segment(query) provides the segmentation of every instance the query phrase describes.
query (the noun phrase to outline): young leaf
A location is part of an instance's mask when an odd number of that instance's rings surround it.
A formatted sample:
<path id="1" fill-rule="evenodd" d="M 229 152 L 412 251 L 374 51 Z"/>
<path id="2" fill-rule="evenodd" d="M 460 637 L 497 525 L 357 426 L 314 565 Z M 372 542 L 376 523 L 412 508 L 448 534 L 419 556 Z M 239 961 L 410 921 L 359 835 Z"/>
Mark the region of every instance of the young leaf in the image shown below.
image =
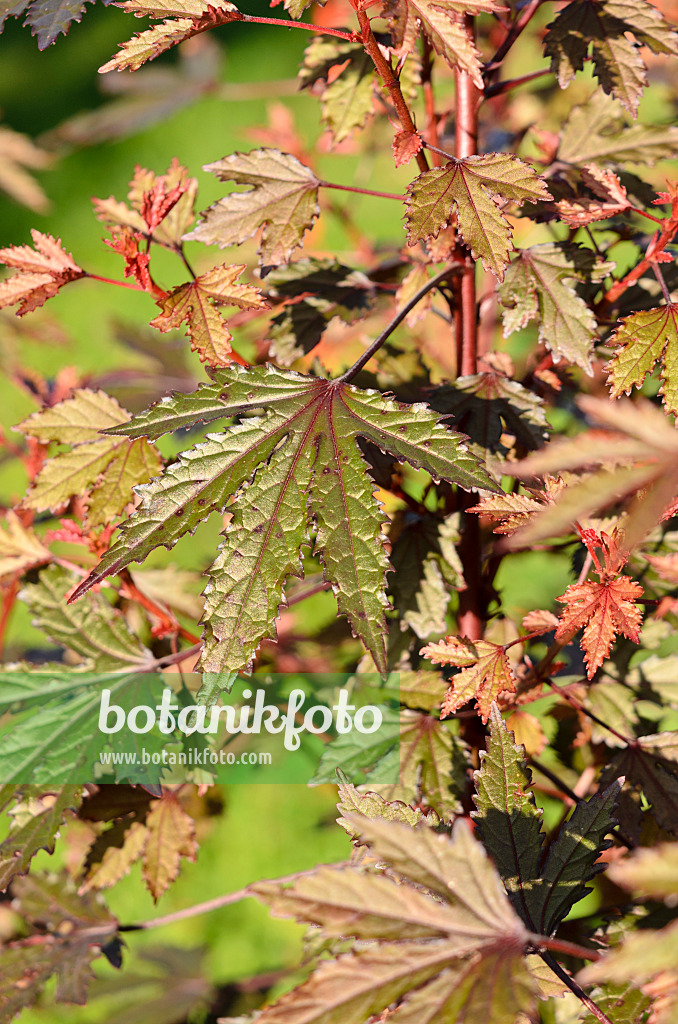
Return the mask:
<path id="1" fill-rule="evenodd" d="M 40 511 L 53 510 L 73 496 L 88 492 L 88 526 L 104 525 L 120 513 L 132 499 L 132 487 L 146 481 L 161 470 L 161 460 L 157 449 L 144 438 L 132 441 L 102 436 L 101 430 L 126 422 L 130 415 L 116 400 L 100 391 L 80 389 L 70 398 L 32 414 L 17 429 L 43 443 L 53 441 L 72 445 L 71 451 L 57 453 L 46 461 L 23 501 L 23 506 Z"/>
<path id="2" fill-rule="evenodd" d="M 611 578 L 604 575 L 598 583 L 590 580 L 570 585 L 558 601 L 566 605 L 561 615 L 556 635 L 558 641 L 584 627 L 582 639 L 588 678 L 592 678 L 607 656 L 617 634 L 622 634 L 638 644 L 642 614 L 635 602 L 643 593 L 643 588 L 629 577 L 624 575 Z"/>
<path id="3" fill-rule="evenodd" d="M 138 17 L 147 16 L 156 19 L 167 19 L 120 45 L 120 52 L 98 69 L 101 74 L 114 70 L 138 70 L 146 61 L 151 60 L 172 47 L 195 35 L 223 24 L 242 19 L 242 15 L 229 0 L 160 0 L 127 0 L 119 6 Z"/>
<path id="4" fill-rule="evenodd" d="M 452 67 L 465 71 L 471 76 L 478 89 L 483 89 L 480 56 L 459 16 L 493 12 L 502 8 L 493 0 L 387 0 L 385 15 L 390 18 L 395 47 L 400 55 L 406 55 L 415 50 L 418 37 L 422 30 L 427 36 L 436 52 Z"/>
<path id="5" fill-rule="evenodd" d="M 130 631 L 121 613 L 115 609 L 100 595 L 93 595 L 92 599 L 80 605 L 70 606 L 66 604 L 66 596 L 73 587 L 75 581 L 72 575 L 58 565 L 52 565 L 42 572 L 38 583 L 27 585 L 21 593 L 22 600 L 26 603 L 36 625 L 54 642 L 79 654 L 98 670 L 119 669 L 123 666 L 141 666 L 150 659 L 150 653 Z"/>
<path id="6" fill-rule="evenodd" d="M 232 336 L 225 321 L 216 307 L 223 305 L 236 307 L 240 309 L 260 309 L 268 307 L 258 288 L 236 281 L 245 268 L 244 264 L 232 266 L 223 264 L 176 288 L 159 302 L 162 312 L 151 321 L 151 325 L 164 332 L 180 327 L 183 321 L 187 321 L 191 342 L 191 349 L 198 352 L 200 359 L 214 366 L 224 365 L 230 362 Z"/>
<path id="7" fill-rule="evenodd" d="M 373 98 L 375 82 L 374 67 L 362 44 L 317 37 L 306 50 L 299 75 L 301 89 L 321 83 L 320 93 L 323 122 L 331 133 L 333 143 L 337 144 L 350 136 L 355 129 L 363 127 L 373 111 Z"/>
<path id="8" fill-rule="evenodd" d="M 187 170 L 174 158 L 165 174 L 159 175 L 140 166 L 136 167 L 134 176 L 129 184 L 128 205 L 111 197 L 106 200 L 92 199 L 97 218 L 112 227 L 128 228 L 143 235 L 149 232 L 148 216 L 154 206 L 152 238 L 171 247 L 176 246 L 194 219 L 193 209 L 198 186 L 197 179 L 190 177 Z"/>
<path id="9" fill-rule="evenodd" d="M 551 935 L 575 903 L 584 897 L 590 890 L 585 884 L 604 867 L 596 862 L 599 856 L 611 843 L 604 838 L 616 823 L 614 813 L 622 782 L 616 781 L 587 801 L 580 802 L 551 845 L 539 882 L 525 892 L 525 898 L 530 916 L 539 934 Z"/>
<path id="10" fill-rule="evenodd" d="M 645 65 L 639 53 L 639 44 L 647 45 L 654 53 L 678 54 L 678 38 L 660 12 L 652 4 L 642 0 L 575 0 L 560 12 L 549 26 L 545 41 L 545 52 L 552 60 L 552 70 L 556 72 L 560 86 L 565 89 L 577 70 L 582 70 L 590 49 L 594 69 L 603 89 L 617 98 L 634 117 L 644 88 L 647 82 Z"/>
<path id="11" fill-rule="evenodd" d="M 613 268 L 613 264 L 604 261 L 594 252 L 581 246 L 565 243 L 546 243 L 521 250 L 507 269 L 505 279 L 499 288 L 499 297 L 506 310 L 502 316 L 505 337 L 536 319 L 539 325 L 539 341 L 551 351 L 556 359 L 564 358 L 590 372 L 593 346 L 596 336 L 596 318 L 570 281 L 600 282 Z"/>
<path id="12" fill-rule="evenodd" d="M 60 240 L 32 229 L 31 233 L 35 248 L 31 249 L 28 245 L 8 247 L 0 250 L 0 263 L 17 270 L 16 274 L 0 282 L 0 308 L 20 304 L 16 314 L 21 316 L 39 307 L 56 294 L 63 285 L 87 275 L 74 261 L 71 255 L 64 250 Z"/>
<path id="13" fill-rule="evenodd" d="M 41 565 L 51 560 L 51 553 L 42 543 L 32 529 L 25 526 L 13 510 L 8 509 L 3 523 L 6 529 L 0 528 L 0 578 L 11 575 L 22 573 L 28 569 Z"/>
<path id="14" fill-rule="evenodd" d="M 76 810 L 81 803 L 83 791 L 81 787 L 68 785 L 53 787 L 47 792 L 44 787 L 35 786 L 21 787 L 15 790 L 17 804 L 10 810 L 11 822 L 8 836 L 0 844 L 0 891 L 4 892 L 12 879 L 18 875 L 25 874 L 29 869 L 32 859 L 39 850 L 53 851 L 57 835 L 67 811 Z"/>
<path id="15" fill-rule="evenodd" d="M 180 858 L 185 857 L 193 862 L 196 858 L 197 849 L 194 821 L 183 808 L 172 791 L 165 791 L 161 798 L 153 803 L 145 823 L 147 834 L 143 863 L 143 873 L 144 879 L 155 901 L 166 891 L 179 872 Z"/>
<path id="16" fill-rule="evenodd" d="M 532 776 L 526 766 L 524 748 L 516 745 L 512 734 L 507 730 L 497 706 L 493 704 L 490 713 L 490 734 L 486 751 L 481 753 L 481 769 L 474 773 L 476 811 L 472 813 L 484 845 L 499 871 L 514 909 L 530 928 L 535 928 L 529 912 L 526 895 L 539 876 L 542 842 L 541 822 L 542 812 L 536 805 L 533 794 L 529 790 Z"/>
<path id="17" fill-rule="evenodd" d="M 545 184 L 531 167 L 513 155 L 496 153 L 452 161 L 443 167 L 425 171 L 409 185 L 406 218 L 409 246 L 437 234 L 446 226 L 455 210 L 459 234 L 474 256 L 481 259 L 485 268 L 502 281 L 512 246 L 512 230 L 499 205 L 499 199 L 531 202 L 551 198 Z"/>
<path id="18" fill-rule="evenodd" d="M 244 153 L 235 153 L 205 167 L 221 180 L 254 187 L 243 193 L 232 193 L 209 208 L 203 215 L 204 219 L 186 238 L 224 247 L 242 242 L 263 228 L 259 251 L 262 268 L 271 268 L 287 262 L 295 249 L 301 245 L 304 233 L 311 228 L 319 213 L 317 195 L 320 182 L 311 169 L 292 156 L 275 149 L 259 149 Z"/>
<path id="19" fill-rule="evenodd" d="M 443 702 L 441 714 L 444 718 L 473 698 L 484 723 L 489 718 L 492 703 L 503 693 L 514 693 L 517 682 L 504 648 L 488 641 L 480 640 L 474 642 L 462 637 L 448 636 L 445 640 L 428 645 L 419 652 L 435 664 L 450 665 L 463 669 L 453 679 Z"/>
<path id="20" fill-rule="evenodd" d="M 561 200 L 556 204 L 560 218 L 570 227 L 581 227 L 597 221 L 604 220 L 624 211 L 632 205 L 627 195 L 627 191 L 616 174 L 610 170 L 603 170 L 592 162 L 582 168 L 582 182 L 595 194 L 596 198 L 583 197 Z"/>
<path id="21" fill-rule="evenodd" d="M 372 653 L 380 670 L 385 670 L 385 574 L 388 568 L 382 542 L 382 513 L 372 497 L 373 486 L 356 442 L 362 436 L 398 458 L 465 487 L 495 488 L 494 483 L 462 443 L 461 436 L 446 429 L 425 405 L 403 406 L 374 392 L 266 366 L 242 371 L 234 367 L 218 371 L 224 416 L 266 406 L 266 414 L 252 418 L 183 454 L 162 476 L 139 490 L 143 503 L 122 528 L 122 536 L 74 595 L 74 600 L 96 583 L 134 561 L 140 561 L 159 544 L 169 547 L 213 511 L 225 508 L 228 499 L 249 482 L 249 486 L 232 507 L 234 518 L 226 533 L 225 550 L 238 553 L 218 558 L 208 598 L 207 650 L 201 665 L 207 671 L 238 669 L 253 656 L 282 600 L 282 586 L 293 562 L 276 563 L 286 545 L 290 555 L 304 533 L 305 508 L 317 527 L 316 547 L 339 599 L 339 606 Z M 262 467 L 278 449 L 268 472 Z M 250 563 L 249 575 L 238 566 Z"/>
<path id="22" fill-rule="evenodd" d="M 634 386 L 639 387 L 658 361 L 662 364 L 660 392 L 667 412 L 678 413 L 678 305 L 670 303 L 658 308 L 638 311 L 623 319 L 608 342 L 618 346 L 606 367 L 613 397 L 618 397 L 623 393 L 629 394 Z"/>

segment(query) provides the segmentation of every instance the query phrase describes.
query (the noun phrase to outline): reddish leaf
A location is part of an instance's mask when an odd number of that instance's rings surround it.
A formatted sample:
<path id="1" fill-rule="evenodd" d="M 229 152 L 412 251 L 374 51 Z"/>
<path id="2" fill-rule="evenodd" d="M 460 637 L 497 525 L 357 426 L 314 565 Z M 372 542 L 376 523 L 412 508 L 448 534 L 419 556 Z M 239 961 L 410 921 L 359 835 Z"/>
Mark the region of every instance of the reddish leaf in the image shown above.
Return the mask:
<path id="1" fill-rule="evenodd" d="M 17 269 L 18 273 L 0 283 L 0 308 L 19 304 L 17 315 L 23 315 L 41 306 L 49 298 L 54 296 L 64 284 L 87 275 L 74 261 L 72 255 L 63 250 L 61 240 L 35 230 L 31 231 L 35 249 L 27 245 L 8 247 L 0 250 L 0 263 Z"/>
<path id="2" fill-rule="evenodd" d="M 503 693 L 514 693 L 517 682 L 503 646 L 482 640 L 473 642 L 468 639 L 449 636 L 443 641 L 428 645 L 419 652 L 435 664 L 458 666 L 463 670 L 453 678 L 442 705 L 441 718 L 446 716 L 474 698 L 483 721 L 487 721 L 492 703 Z"/>
<path id="3" fill-rule="evenodd" d="M 112 239 L 105 239 L 105 243 L 115 252 L 123 257 L 126 265 L 124 273 L 125 277 L 132 277 L 143 290 L 153 292 L 154 287 L 148 268 L 150 258 L 148 252 L 140 252 L 139 243 L 144 240 L 144 235 L 127 227 L 112 229 Z"/>
<path id="4" fill-rule="evenodd" d="M 421 136 L 417 133 L 404 131 L 400 131 L 394 136 L 392 146 L 396 168 L 407 163 L 420 152 L 423 146 L 423 142 Z"/>

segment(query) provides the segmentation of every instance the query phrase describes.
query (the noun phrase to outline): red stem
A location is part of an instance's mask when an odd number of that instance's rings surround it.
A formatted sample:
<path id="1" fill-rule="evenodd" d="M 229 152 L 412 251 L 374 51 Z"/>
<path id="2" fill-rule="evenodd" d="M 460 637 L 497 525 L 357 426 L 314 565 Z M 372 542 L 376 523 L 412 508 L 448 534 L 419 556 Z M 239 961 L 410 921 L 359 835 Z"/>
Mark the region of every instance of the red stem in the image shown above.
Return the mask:
<path id="1" fill-rule="evenodd" d="M 357 6 L 357 0 L 351 0 L 354 7 L 361 31 L 361 37 L 366 53 L 371 59 L 389 94 L 399 119 L 402 130 L 414 134 L 417 130 L 406 102 L 403 96 L 400 84 L 389 61 L 384 56 L 372 31 L 369 18 L 365 11 Z M 427 157 L 424 152 L 420 150 L 416 157 L 418 167 L 423 173 L 429 169 Z"/>
<path id="2" fill-rule="evenodd" d="M 481 579 L 482 569 L 482 553 L 480 525 L 477 515 L 470 514 L 464 510 L 477 503 L 474 494 L 460 493 L 463 522 L 463 539 L 460 552 L 466 589 L 460 591 L 458 625 L 460 634 L 472 640 L 482 639 L 483 631 Z M 475 374 L 477 370 L 477 326 L 475 265 L 462 245 L 457 246 L 458 257 L 464 261 L 464 268 L 457 283 L 454 310 L 457 353 L 457 373 L 462 376 Z M 480 94 L 467 71 L 456 69 L 456 129 L 455 154 L 457 159 L 463 159 L 477 153 L 478 109 Z M 473 19 L 467 16 L 463 21 L 470 38 L 473 34 Z"/>
<path id="3" fill-rule="evenodd" d="M 125 282 L 113 279 L 92 273 L 86 272 L 81 279 L 93 279 L 105 283 L 137 291 L 144 291 L 144 289 L 138 284 L 130 282 Z"/>
<path id="4" fill-rule="evenodd" d="M 534 941 L 535 946 L 575 957 L 592 961 L 597 961 L 601 959 L 601 955 L 598 951 L 586 948 L 564 940 L 542 936 L 530 936 Z"/>
<path id="5" fill-rule="evenodd" d="M 543 0 L 530 0 L 516 19 L 511 26 L 503 42 L 490 62 L 486 65 L 485 74 L 490 75 L 500 67 L 505 57 L 515 42 L 527 25 L 537 11 Z"/>
<path id="6" fill-rule="evenodd" d="M 333 28 L 283 19 L 269 18 L 250 15 L 243 15 L 239 20 L 249 23 L 280 26 L 288 28 L 295 28 L 332 36 L 353 42 L 361 42 L 360 34 L 354 32 L 348 32 Z"/>
<path id="7" fill-rule="evenodd" d="M 402 195 L 371 190 L 358 187 L 337 184 L 321 181 L 319 186 L 327 188 L 372 196 L 375 197 L 392 199 L 402 202 L 407 198 Z"/>

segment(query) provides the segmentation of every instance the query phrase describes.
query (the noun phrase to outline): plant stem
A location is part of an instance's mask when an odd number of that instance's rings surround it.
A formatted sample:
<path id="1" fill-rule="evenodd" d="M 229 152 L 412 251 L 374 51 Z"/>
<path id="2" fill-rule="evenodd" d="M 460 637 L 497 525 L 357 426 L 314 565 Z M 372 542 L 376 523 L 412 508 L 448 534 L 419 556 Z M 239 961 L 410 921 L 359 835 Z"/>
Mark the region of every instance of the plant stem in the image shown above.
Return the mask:
<path id="1" fill-rule="evenodd" d="M 457 264 L 451 264 L 424 285 L 389 323 L 359 359 L 342 375 L 336 379 L 336 383 L 347 383 L 354 378 L 402 322 L 408 314 L 426 294 L 458 270 Z"/>
<path id="2" fill-rule="evenodd" d="M 236 20 L 250 23 L 280 26 L 288 28 L 294 28 L 332 36 L 352 42 L 360 42 L 360 36 L 354 32 L 348 32 L 338 29 L 301 22 L 284 19 L 269 18 L 245 14 Z"/>
<path id="3" fill-rule="evenodd" d="M 350 192 L 353 193 L 367 195 L 375 197 L 393 199 L 402 202 L 407 198 L 402 195 L 371 190 L 358 187 L 331 183 L 324 181 L 319 182 L 321 187 Z"/>
<path id="4" fill-rule="evenodd" d="M 663 222 L 663 229 L 654 235 L 645 254 L 636 266 L 629 271 L 620 281 L 615 282 L 602 298 L 596 307 L 596 312 L 604 310 L 615 302 L 653 263 L 656 256 L 665 249 L 666 245 L 672 240 L 676 230 L 676 220 L 672 217 L 667 217 Z"/>
<path id="5" fill-rule="evenodd" d="M 577 983 L 548 951 L 540 952 L 541 958 L 580 1000 L 601 1024 L 613 1024 L 607 1016 L 600 1008 L 584 991 Z"/>
<path id="6" fill-rule="evenodd" d="M 666 302 L 669 306 L 671 303 L 671 296 L 663 275 L 658 264 L 653 262 L 651 265 L 655 276 L 662 290 L 663 295 Z"/>
<path id="7" fill-rule="evenodd" d="M 484 92 L 483 99 L 488 99 L 506 92 L 521 85 L 525 84 L 536 79 L 554 73 L 548 68 L 535 71 L 512 79 L 501 81 L 487 87 Z"/>
<path id="8" fill-rule="evenodd" d="M 78 280 L 86 279 L 90 279 L 128 289 L 139 291 L 144 291 L 144 289 L 138 284 L 130 282 L 124 282 L 88 272 L 87 272 Z"/>
<path id="9" fill-rule="evenodd" d="M 247 898 L 256 897 L 250 890 L 251 886 L 246 886 L 240 889 L 159 917 L 137 924 L 121 925 L 118 930 L 122 932 L 145 930 L 170 924 L 216 910 Z M 338 868 L 350 865 L 348 861 L 333 864 L 317 866 L 274 879 L 270 884 L 284 884 L 315 873 L 323 866 Z"/>
<path id="10" fill-rule="evenodd" d="M 563 795 L 567 796 L 572 801 L 575 807 L 581 800 L 574 791 L 546 766 L 541 764 L 536 758 L 530 756 L 530 764 L 539 772 L 551 781 Z"/>
<path id="11" fill-rule="evenodd" d="M 365 11 L 357 6 L 357 0 L 352 0 L 361 31 L 361 36 L 365 51 L 372 60 L 376 70 L 388 91 L 399 119 L 402 130 L 414 134 L 417 130 L 406 102 L 403 96 L 399 81 L 394 72 L 390 63 L 383 54 L 372 31 L 369 18 Z M 420 150 L 416 155 L 417 165 L 422 172 L 429 169 L 428 161 L 424 152 Z"/>
<path id="12" fill-rule="evenodd" d="M 622 734 L 605 722 L 594 713 L 589 710 L 565 690 L 549 679 L 548 684 L 551 688 L 565 699 L 573 708 L 586 716 L 603 728 L 611 733 L 628 746 L 633 746 L 635 741 L 631 738 Z"/>
<path id="13" fill-rule="evenodd" d="M 601 955 L 598 951 L 584 947 L 574 943 L 554 938 L 537 935 L 531 935 L 530 937 L 536 947 L 591 961 L 597 961 L 601 959 Z"/>
<path id="14" fill-rule="evenodd" d="M 475 495 L 459 491 L 462 514 L 462 540 L 460 554 L 466 588 L 459 593 L 458 627 L 460 634 L 472 640 L 482 639 L 483 627 L 481 582 L 482 572 L 482 548 L 479 517 L 465 510 L 476 503 Z M 469 258 L 467 250 L 457 243 L 457 258 L 464 263 L 462 272 L 455 282 L 455 299 L 454 310 L 458 376 L 474 375 L 477 371 L 477 323 L 475 262 Z M 456 123 L 455 156 L 460 160 L 475 154 L 477 149 L 479 91 L 468 73 L 456 68 Z M 467 15 L 463 22 L 471 42 L 473 38 L 473 19 Z"/>
<path id="15" fill-rule="evenodd" d="M 434 166 L 439 166 L 440 162 L 438 158 L 439 150 L 438 123 L 435 108 L 435 99 L 432 81 L 433 66 L 432 45 L 425 35 L 423 41 L 423 51 L 421 75 L 421 81 L 424 98 L 426 117 L 426 126 L 425 133 L 432 146 L 432 150 L 436 155 L 433 160 Z"/>
<path id="16" fill-rule="evenodd" d="M 493 58 L 489 61 L 484 70 L 484 75 L 489 76 L 496 72 L 502 64 L 505 57 L 515 42 L 526 27 L 544 0 L 530 0 L 512 24 L 503 42 L 496 52 Z"/>

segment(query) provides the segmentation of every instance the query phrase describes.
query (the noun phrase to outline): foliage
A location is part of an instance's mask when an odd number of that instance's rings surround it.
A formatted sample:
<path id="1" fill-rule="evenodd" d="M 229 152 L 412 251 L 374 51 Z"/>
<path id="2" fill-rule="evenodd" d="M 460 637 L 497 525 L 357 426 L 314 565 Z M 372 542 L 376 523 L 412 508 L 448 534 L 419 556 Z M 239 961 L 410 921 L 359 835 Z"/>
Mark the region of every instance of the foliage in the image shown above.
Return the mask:
<path id="1" fill-rule="evenodd" d="M 488 1024 L 672 1024 L 678 1012 L 678 644 L 677 286 L 678 128 L 665 123 L 677 98 L 668 82 L 678 54 L 677 6 L 668 0 L 506 0 L 284 0 L 285 17 L 245 13 L 229 0 L 123 0 L 121 20 L 152 19 L 99 68 L 121 96 L 33 140 L 22 125 L 0 127 L 0 189 L 37 218 L 50 208 L 40 173 L 59 164 L 59 148 L 119 139 L 205 95 L 211 104 L 237 101 L 220 78 L 219 40 L 303 38 L 291 99 L 226 147 L 208 120 L 198 130 L 212 149 L 200 182 L 180 139 L 164 166 L 134 166 L 124 199 L 109 175 L 92 211 L 107 233 L 101 257 L 107 277 L 56 202 L 52 220 L 0 248 L 0 351 L 16 433 L 0 433 L 9 493 L 0 525 L 0 642 L 8 656 L 0 674 L 0 888 L 0 1022 L 46 1001 L 94 1004 L 94 1018 L 169 1024 L 208 1018 L 272 1024 L 460 1024 L 481 1019 Z M 290 778 L 337 785 L 347 859 L 234 888 L 230 849 L 211 873 L 218 894 L 207 901 L 196 871 L 214 819 L 231 813 L 215 769 L 187 755 L 247 752 L 235 727 L 214 737 L 204 723 L 238 714 L 248 736 L 246 695 L 260 682 L 278 712 L 308 678 L 325 709 L 349 694 L 352 712 L 379 705 L 382 724 L 371 732 L 337 728 L 327 743 L 313 733 Z M 125 946 L 124 940 L 249 898 L 307 927 L 304 969 L 289 976 L 279 951 L 261 974 L 221 985 L 201 950 Z M 0 8 L 0 21 L 23 17 L 44 49 L 85 13 L 82 0 L 16 0 Z M 91 728 L 105 695 L 114 716 L 154 702 L 160 684 L 183 725 L 134 730 L 128 747 L 114 729 Z M 150 920 L 117 911 L 121 890 L 169 899 L 188 878 L 193 904 Z M 71 302 L 86 313 L 96 369 L 76 370 L 60 349 Z M 247 854 L 257 878 L 257 844 L 284 819 L 278 807 L 248 822 Z M 129 321 L 111 330 L 95 298 L 114 291 Z M 32 345 L 50 345 L 42 373 L 31 364 Z M 284 822 L 301 838 L 303 821 Z"/>

